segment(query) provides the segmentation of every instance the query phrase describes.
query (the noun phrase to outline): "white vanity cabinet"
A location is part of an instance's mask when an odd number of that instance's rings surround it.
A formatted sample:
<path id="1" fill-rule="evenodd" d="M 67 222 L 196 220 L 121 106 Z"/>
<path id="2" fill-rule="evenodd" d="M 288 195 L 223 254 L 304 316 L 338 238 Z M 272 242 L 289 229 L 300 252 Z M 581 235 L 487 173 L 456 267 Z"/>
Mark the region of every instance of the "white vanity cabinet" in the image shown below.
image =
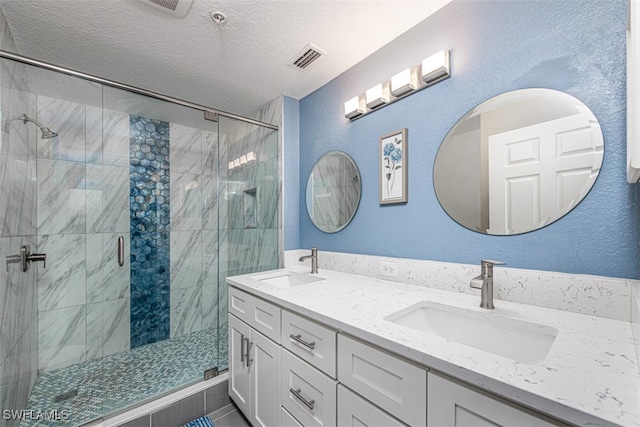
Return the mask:
<path id="1" fill-rule="evenodd" d="M 229 395 L 254 426 L 328 427 L 333 426 L 463 427 L 516 426 L 538 427 L 565 426 L 557 421 L 496 396 L 433 371 L 428 367 L 404 359 L 386 350 L 335 330 L 230 286 L 229 291 Z"/>
<path id="2" fill-rule="evenodd" d="M 427 426 L 476 427 L 514 426 L 541 427 L 564 426 L 564 424 L 551 420 L 517 405 L 488 394 L 459 382 L 430 371 L 428 375 L 428 409 Z"/>
<path id="3" fill-rule="evenodd" d="M 280 383 L 281 349 L 278 343 L 264 335 L 257 328 L 268 331 L 279 340 L 280 324 L 280 308 L 235 289 L 230 289 L 229 298 L 230 313 L 228 317 L 229 339 L 229 394 L 240 410 L 251 422 L 253 426 L 273 427 L 281 425 Z M 242 319 L 231 313 L 232 302 L 236 311 Z"/>

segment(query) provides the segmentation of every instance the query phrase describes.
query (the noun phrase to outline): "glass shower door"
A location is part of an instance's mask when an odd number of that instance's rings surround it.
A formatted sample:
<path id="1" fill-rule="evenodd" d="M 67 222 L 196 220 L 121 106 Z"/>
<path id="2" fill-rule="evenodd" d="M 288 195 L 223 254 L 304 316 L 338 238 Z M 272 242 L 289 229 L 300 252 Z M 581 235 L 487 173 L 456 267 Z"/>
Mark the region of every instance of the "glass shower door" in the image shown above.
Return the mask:
<path id="1" fill-rule="evenodd" d="M 20 411 L 45 411 L 64 425 L 80 425 L 197 382 L 208 372 L 227 369 L 227 276 L 277 268 L 280 245 L 278 131 L 219 115 L 217 121 L 205 120 L 204 111 L 118 89 L 80 78 L 1 58 L 0 63 L 0 111 L 3 117 L 0 138 L 0 261 L 15 260 L 22 246 L 47 255 L 46 264 L 36 263 L 25 273 L 12 261 L 0 268 L 0 402 L 3 410 L 16 411 L 13 419 L 0 418 L 0 426 L 19 424 Z M 44 139 L 38 124 L 24 120 L 24 115 L 58 134 Z"/>
<path id="2" fill-rule="evenodd" d="M 225 277 L 278 268 L 280 224 L 279 217 L 280 183 L 279 178 L 278 131 L 265 127 L 225 117 L 220 117 L 219 136 L 218 202 L 219 206 L 219 278 L 218 282 L 219 332 L 219 349 L 221 370 L 228 368 L 228 287 L 225 281 Z"/>
<path id="3" fill-rule="evenodd" d="M 25 73 L 25 67 L 6 60 L 0 60 L 0 104 L 1 118 L 0 151 L 0 260 L 2 264 L 0 268 L 0 408 L 4 416 L 7 410 L 9 417 L 1 416 L 0 425 L 13 426 L 19 423 L 17 411 L 25 408 L 38 371 L 37 347 L 37 267 L 23 272 L 20 263 L 8 262 L 15 259 L 23 246 L 29 246 L 33 252 L 37 246 L 36 189 L 36 140 L 38 128 L 32 124 L 27 125 L 21 120 L 10 119 L 24 115 L 35 118 L 35 98 L 29 92 L 26 82 L 22 79 L 16 79 L 14 75 Z"/>

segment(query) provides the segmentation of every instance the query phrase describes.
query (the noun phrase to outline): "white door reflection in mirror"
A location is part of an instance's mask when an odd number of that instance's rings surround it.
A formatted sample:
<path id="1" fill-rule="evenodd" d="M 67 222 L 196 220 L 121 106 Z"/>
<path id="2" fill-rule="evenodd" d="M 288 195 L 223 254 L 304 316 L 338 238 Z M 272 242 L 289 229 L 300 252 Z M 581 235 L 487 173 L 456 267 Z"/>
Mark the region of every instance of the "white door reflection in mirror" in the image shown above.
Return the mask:
<path id="1" fill-rule="evenodd" d="M 600 169 L 593 169 L 594 158 L 602 155 L 602 140 L 593 137 L 593 124 L 581 115 L 575 115 L 490 136 L 488 140 L 489 210 L 490 214 L 488 234 L 517 234 L 543 226 L 574 207 L 584 195 L 582 189 L 590 188 Z"/>
<path id="2" fill-rule="evenodd" d="M 600 127 L 593 113 L 581 102 L 568 94 L 548 89 L 524 89 L 499 95 L 475 107 L 459 120 L 449 132 L 439 149 L 434 166 L 434 184 L 439 203 L 455 221 L 472 230 L 487 234 L 502 235 L 520 234 L 546 226 L 565 215 L 583 199 L 592 187 L 599 173 L 603 158 L 603 139 Z"/>

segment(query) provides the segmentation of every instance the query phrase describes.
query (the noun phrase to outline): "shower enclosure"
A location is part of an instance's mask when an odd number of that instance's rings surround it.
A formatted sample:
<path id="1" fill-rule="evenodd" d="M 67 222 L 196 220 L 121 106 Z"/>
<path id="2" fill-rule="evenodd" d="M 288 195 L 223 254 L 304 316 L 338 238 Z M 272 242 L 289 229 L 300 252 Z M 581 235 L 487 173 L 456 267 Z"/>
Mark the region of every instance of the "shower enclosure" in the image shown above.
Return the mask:
<path id="1" fill-rule="evenodd" d="M 206 370 L 222 371 L 227 368 L 226 276 L 279 267 L 279 206 L 280 196 L 278 128 L 209 111 L 191 104 L 125 90 L 125 86 L 47 69 L 3 57 L 0 61 L 0 102 L 2 131 L 0 135 L 0 260 L 7 262 L 0 270 L 0 425 L 81 425 L 202 380 Z M 31 263 L 20 257 L 30 251 Z"/>

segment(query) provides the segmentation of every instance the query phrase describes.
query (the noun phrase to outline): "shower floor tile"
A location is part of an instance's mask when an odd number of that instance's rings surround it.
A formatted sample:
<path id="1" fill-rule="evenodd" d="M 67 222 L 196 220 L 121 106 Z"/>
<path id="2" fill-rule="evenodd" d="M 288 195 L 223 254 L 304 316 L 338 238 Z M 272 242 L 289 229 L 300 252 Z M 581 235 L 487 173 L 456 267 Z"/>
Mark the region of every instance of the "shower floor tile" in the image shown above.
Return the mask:
<path id="1" fill-rule="evenodd" d="M 87 362 L 81 363 L 39 375 L 28 402 L 27 408 L 29 419 L 23 419 L 20 425 L 25 427 L 56 426 L 76 426 L 123 410 L 203 379 L 204 370 L 217 366 L 221 370 L 227 367 L 227 343 L 219 342 L 221 361 L 218 355 L 218 335 L 215 327 L 180 337 L 159 342 Z M 62 400 L 56 398 L 63 394 L 73 397 Z M 223 334 L 223 342 L 227 334 Z"/>

